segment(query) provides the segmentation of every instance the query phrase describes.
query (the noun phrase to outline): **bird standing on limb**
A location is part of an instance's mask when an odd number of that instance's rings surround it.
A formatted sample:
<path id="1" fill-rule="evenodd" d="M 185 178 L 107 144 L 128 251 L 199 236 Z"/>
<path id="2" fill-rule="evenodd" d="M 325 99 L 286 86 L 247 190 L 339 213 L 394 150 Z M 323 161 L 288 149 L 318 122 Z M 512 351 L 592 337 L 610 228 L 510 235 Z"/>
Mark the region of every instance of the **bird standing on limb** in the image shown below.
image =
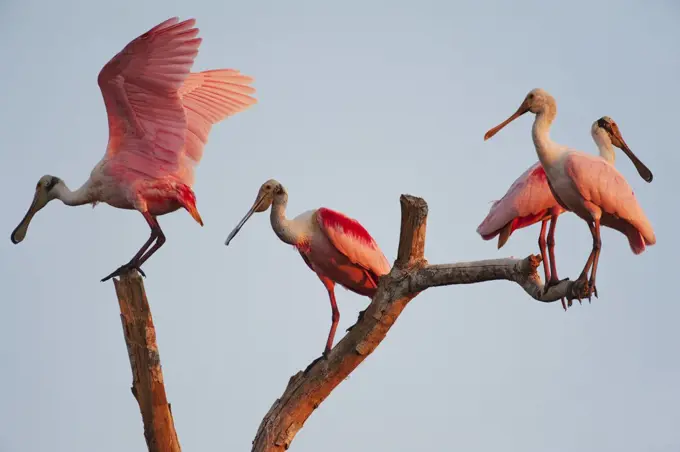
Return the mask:
<path id="1" fill-rule="evenodd" d="M 103 202 L 117 208 L 137 210 L 143 215 L 151 230 L 149 239 L 129 262 L 102 279 L 102 282 L 131 269 L 138 269 L 143 276 L 140 266 L 165 243 L 165 237 L 156 217 L 184 208 L 202 226 L 203 222 L 196 207 L 196 197 L 191 187 L 194 180 L 194 167 L 199 163 L 212 125 L 254 104 L 252 78 L 231 69 L 212 70 L 196 73 L 190 72 L 201 42 L 194 18 L 180 22 L 178 18 L 170 18 L 132 41 L 103 67 L 98 78 L 108 117 L 109 139 L 105 155 L 92 171 L 88 180 L 77 190 L 71 191 L 60 178 L 47 175 L 38 180 L 33 200 L 24 218 L 11 235 L 11 241 L 17 244 L 24 239 L 33 216 L 53 199 L 60 199 L 65 205 L 73 206 Z"/>
<path id="2" fill-rule="evenodd" d="M 323 207 L 305 212 L 290 220 L 285 215 L 288 198 L 287 190 L 277 181 L 272 179 L 262 185 L 252 207 L 229 235 L 224 245 L 228 245 L 250 217 L 257 212 L 264 212 L 271 207 L 270 217 L 272 228 L 281 241 L 295 247 L 311 270 L 315 272 L 328 291 L 332 312 L 332 323 L 322 357 L 327 357 L 332 347 L 340 316 L 336 301 L 334 289 L 336 283 L 355 293 L 372 298 L 378 286 L 379 277 L 389 273 L 390 265 L 375 241 L 360 223 L 338 212 Z"/>

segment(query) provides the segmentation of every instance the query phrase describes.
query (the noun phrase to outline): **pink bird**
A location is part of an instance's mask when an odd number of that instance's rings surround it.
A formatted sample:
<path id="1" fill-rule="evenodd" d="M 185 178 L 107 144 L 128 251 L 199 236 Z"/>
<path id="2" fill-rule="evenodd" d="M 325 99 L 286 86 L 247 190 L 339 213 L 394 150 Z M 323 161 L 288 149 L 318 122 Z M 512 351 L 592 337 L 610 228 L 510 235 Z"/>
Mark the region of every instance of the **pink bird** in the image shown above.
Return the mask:
<path id="1" fill-rule="evenodd" d="M 194 18 L 180 22 L 178 18 L 170 18 L 131 42 L 105 65 L 98 76 L 98 83 L 103 95 L 109 126 L 109 140 L 105 155 L 92 171 L 88 180 L 76 191 L 70 191 L 61 179 L 47 174 L 39 180 L 31 206 L 23 219 L 10 236 L 15 245 L 23 240 L 33 216 L 49 202 L 57 198 L 69 206 L 103 202 L 120 209 L 134 209 L 142 214 L 151 229 L 150 238 L 132 259 L 101 281 L 105 281 L 130 269 L 141 270 L 140 266 L 165 243 L 165 236 L 156 218 L 184 207 L 202 227 L 203 223 L 196 207 L 196 199 L 192 188 L 195 166 L 199 163 L 212 125 L 254 104 L 256 100 L 250 96 L 255 90 L 249 86 L 253 79 L 232 69 L 213 70 L 196 73 L 189 73 L 201 43 Z"/>
<path id="2" fill-rule="evenodd" d="M 245 223 L 256 212 L 264 212 L 271 206 L 271 226 L 280 240 L 295 247 L 311 270 L 315 272 L 328 291 L 332 312 L 332 323 L 323 354 L 326 358 L 331 350 L 340 315 L 336 302 L 334 288 L 336 283 L 355 293 L 372 298 L 378 286 L 379 277 L 389 273 L 390 265 L 375 241 L 362 225 L 355 220 L 331 209 L 321 208 L 304 212 L 290 221 L 285 215 L 288 198 L 287 190 L 277 181 L 272 179 L 262 185 L 252 207 L 229 235 L 224 245 L 229 244 Z"/>
<path id="3" fill-rule="evenodd" d="M 539 160 L 545 171 L 548 184 L 553 195 L 563 209 L 571 211 L 587 222 L 593 239 L 592 251 L 578 279 L 587 282 L 589 300 L 593 294 L 597 297 L 596 276 L 601 247 L 600 224 L 615 229 L 627 236 L 632 251 L 636 254 L 642 253 L 647 245 L 652 245 L 656 243 L 654 231 L 626 180 L 612 164 L 601 158 L 568 148 L 551 140 L 549 130 L 557 111 L 556 102 L 550 94 L 541 89 L 534 89 L 528 93 L 518 110 L 506 120 L 486 133 L 484 139 L 489 139 L 509 123 L 529 111 L 536 115 L 532 131 L 533 140 Z M 622 149 L 631 160 L 642 177 L 648 181 L 652 179 L 651 173 L 633 153 L 621 138 Z M 589 280 L 587 275 L 592 266 L 592 270 Z"/>
<path id="4" fill-rule="evenodd" d="M 559 282 L 554 255 L 554 236 L 557 217 L 565 211 L 556 201 L 549 188 L 543 167 L 537 162 L 522 174 L 511 186 L 501 200 L 494 202 L 488 214 L 476 230 L 486 241 L 498 236 L 498 249 L 505 244 L 514 231 L 541 222 L 541 228 L 538 241 L 545 273 L 546 289 Z M 601 157 L 611 164 L 615 164 L 615 146 L 623 150 L 626 146 L 616 123 L 607 115 L 593 122 L 591 129 L 591 135 L 597 146 Z M 637 168 L 640 176 L 648 182 L 652 181 L 653 176 L 646 166 L 640 164 Z M 550 227 L 546 242 L 546 227 L 550 219 Z M 565 300 L 562 298 L 562 307 L 566 310 Z"/>

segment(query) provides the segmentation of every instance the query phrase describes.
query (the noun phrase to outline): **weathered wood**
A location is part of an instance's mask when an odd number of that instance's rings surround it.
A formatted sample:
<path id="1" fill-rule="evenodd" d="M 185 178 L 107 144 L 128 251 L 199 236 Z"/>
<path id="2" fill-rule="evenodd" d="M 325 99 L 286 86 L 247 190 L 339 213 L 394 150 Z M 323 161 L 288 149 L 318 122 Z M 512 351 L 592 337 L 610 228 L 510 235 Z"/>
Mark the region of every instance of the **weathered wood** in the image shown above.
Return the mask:
<path id="1" fill-rule="evenodd" d="M 508 280 L 518 284 L 537 301 L 553 302 L 564 297 L 571 299 L 582 297 L 585 287 L 581 281 L 563 281 L 543 294 L 543 285 L 537 271 L 541 261 L 540 256 L 530 256 L 524 259 L 500 259 L 444 265 L 428 265 L 424 255 L 428 206 L 423 199 L 403 194 L 400 199 L 402 211 L 401 230 L 398 254 L 395 264 L 390 273 L 380 278 L 379 287 L 368 308 L 346 335 L 331 351 L 327 359 L 318 359 L 312 362 L 304 372 L 299 372 L 290 379 L 281 398 L 277 399 L 260 424 L 253 443 L 252 452 L 279 452 L 288 449 L 295 436 L 312 413 L 349 374 L 379 345 L 408 303 L 422 291 L 430 287 L 460 284 L 469 284 L 493 280 Z"/>
<path id="2" fill-rule="evenodd" d="M 151 313 L 141 276 L 136 271 L 123 274 L 120 279 L 113 280 L 120 307 L 123 330 L 131 366 L 133 381 L 131 390 L 139 405 L 143 420 L 144 434 L 149 452 L 180 452 L 181 449 L 175 429 L 170 405 L 167 401 L 155 331 Z"/>

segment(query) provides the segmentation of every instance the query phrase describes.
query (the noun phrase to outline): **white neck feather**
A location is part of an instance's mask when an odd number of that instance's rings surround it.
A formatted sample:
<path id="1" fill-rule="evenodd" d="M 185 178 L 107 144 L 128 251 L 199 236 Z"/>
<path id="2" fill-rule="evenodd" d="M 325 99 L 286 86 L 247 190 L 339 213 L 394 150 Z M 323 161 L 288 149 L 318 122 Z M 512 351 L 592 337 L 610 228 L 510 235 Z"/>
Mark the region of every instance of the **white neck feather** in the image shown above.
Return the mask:
<path id="1" fill-rule="evenodd" d="M 287 200 L 277 200 L 275 199 L 271 207 L 271 212 L 270 219 L 272 228 L 281 241 L 291 245 L 295 245 L 299 243 L 302 236 L 294 221 L 288 220 L 286 217 L 286 212 Z"/>
<path id="2" fill-rule="evenodd" d="M 71 191 L 65 184 L 63 181 L 59 182 L 53 189 L 54 195 L 55 198 L 61 200 L 65 205 L 74 206 L 83 205 L 95 201 L 91 188 L 89 179 L 85 184 L 75 191 Z"/>
<path id="3" fill-rule="evenodd" d="M 552 102 L 547 102 L 542 110 L 537 113 L 532 128 L 532 137 L 539 159 L 544 167 L 550 167 L 558 160 L 563 151 L 562 147 L 556 143 L 551 139 L 549 134 L 551 125 L 556 116 L 556 105 Z"/>
<path id="4" fill-rule="evenodd" d="M 591 133 L 592 137 L 596 144 L 599 151 L 600 157 L 602 158 L 614 166 L 615 162 L 616 156 L 614 148 L 610 138 L 606 131 L 599 127 L 593 126 Z"/>

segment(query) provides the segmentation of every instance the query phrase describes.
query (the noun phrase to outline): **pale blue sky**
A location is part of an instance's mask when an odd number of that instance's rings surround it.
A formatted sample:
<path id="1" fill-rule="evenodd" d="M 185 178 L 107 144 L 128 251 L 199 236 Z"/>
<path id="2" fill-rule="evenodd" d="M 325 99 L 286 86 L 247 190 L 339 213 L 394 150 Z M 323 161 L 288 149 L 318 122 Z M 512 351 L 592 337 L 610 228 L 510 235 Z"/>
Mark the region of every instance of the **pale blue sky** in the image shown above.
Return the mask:
<path id="1" fill-rule="evenodd" d="M 474 229 L 512 181 L 537 159 L 531 143 L 529 114 L 485 144 L 482 134 L 514 111 L 530 89 L 540 86 L 556 96 L 559 112 L 552 135 L 556 141 L 593 153 L 589 125 L 603 114 L 616 119 L 628 144 L 654 173 L 654 182 L 647 185 L 621 153 L 617 161 L 655 227 L 658 244 L 639 256 L 633 255 L 621 233 L 605 230 L 598 279 L 599 299 L 564 313 L 559 305 L 534 303 L 518 286 L 505 282 L 429 290 L 413 301 L 378 350 L 315 411 L 292 445 L 296 452 L 457 450 L 522 452 L 679 451 L 680 310 L 675 289 L 677 260 L 677 109 L 680 98 L 680 8 L 676 2 L 412 1 L 225 1 L 123 0 L 115 2 L 4 0 L 0 4 L 3 102 L 0 111 L 0 151 L 5 189 L 0 246 L 3 295 L 0 328 L 0 452 L 146 451 L 138 407 L 130 392 L 131 376 L 113 286 L 98 280 L 131 257 L 149 234 L 141 215 L 107 206 L 68 208 L 55 201 L 36 216 L 25 242 L 14 247 L 8 237 L 29 206 L 38 177 L 52 173 L 77 189 L 104 152 L 108 134 L 103 102 L 95 79 L 102 65 L 129 41 L 170 16 L 196 17 L 204 40 L 193 70 L 232 67 L 255 77 L 259 104 L 214 128 L 194 185 L 204 229 L 183 211 L 159 219 L 169 241 L 145 266 L 168 394 L 184 451 L 248 450 L 260 421 L 291 376 L 320 354 L 331 322 L 325 288 L 294 251 L 278 241 L 264 215 L 256 215 L 227 249 L 222 242 L 250 205 L 262 181 L 274 176 L 288 188 L 290 215 L 324 205 L 361 220 L 393 262 L 398 238 L 400 193 L 423 196 L 430 205 L 427 256 L 433 264 L 536 253 L 537 226 L 514 235 L 502 251 L 477 236 Z M 577 276 L 591 248 L 587 226 L 572 215 L 563 215 L 556 237 L 560 276 Z M 342 332 L 369 300 L 339 289 Z"/>

